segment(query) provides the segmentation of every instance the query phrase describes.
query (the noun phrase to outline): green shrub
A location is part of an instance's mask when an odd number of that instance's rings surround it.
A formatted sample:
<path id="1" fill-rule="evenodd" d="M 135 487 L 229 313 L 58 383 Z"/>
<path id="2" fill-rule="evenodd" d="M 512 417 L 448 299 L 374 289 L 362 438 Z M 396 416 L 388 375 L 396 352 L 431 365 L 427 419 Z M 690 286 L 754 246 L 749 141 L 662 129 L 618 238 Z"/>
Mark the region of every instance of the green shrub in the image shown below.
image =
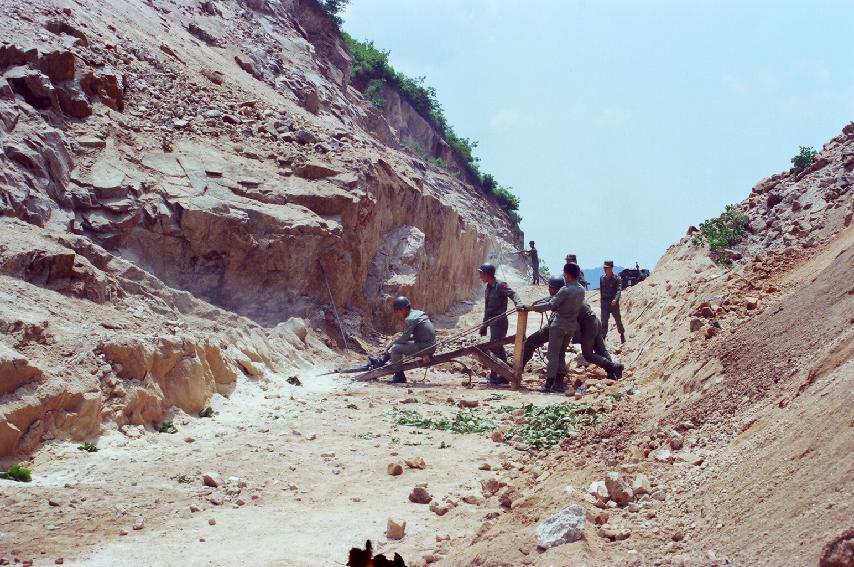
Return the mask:
<path id="1" fill-rule="evenodd" d="M 499 202 L 510 218 L 518 225 L 522 217 L 512 212 L 518 210 L 519 199 L 506 188 L 501 188 L 492 175 L 480 172 L 480 159 L 473 154 L 478 142 L 469 138 L 460 137 L 449 124 L 434 89 L 426 84 L 426 77 L 409 77 L 395 70 L 389 62 L 390 51 L 377 49 L 372 41 L 358 41 L 347 33 L 341 32 L 352 58 L 351 83 L 373 104 L 381 108 L 386 104 L 381 95 L 384 84 L 396 89 L 400 94 L 414 109 L 438 131 L 460 159 L 471 176 L 479 181 L 483 190 L 487 193 L 494 193 L 498 196 Z M 449 165 L 439 158 L 428 159 L 431 164 L 449 171 Z"/>
<path id="2" fill-rule="evenodd" d="M 349 0 L 317 0 L 322 9 L 334 19 L 338 26 L 342 26 L 343 20 L 340 15 L 340 14 L 349 2 Z"/>
<path id="3" fill-rule="evenodd" d="M 385 83 L 380 79 L 371 79 L 368 83 L 363 93 L 366 99 L 379 108 L 384 108 L 385 101 L 382 95 L 382 90 Z"/>
<path id="4" fill-rule="evenodd" d="M 85 442 L 77 447 L 78 450 L 91 453 L 96 451 L 97 453 L 98 449 L 96 445 L 89 442 Z"/>
<path id="5" fill-rule="evenodd" d="M 5 472 L 0 472 L 0 479 L 10 480 L 20 482 L 31 482 L 31 470 L 27 468 L 23 467 L 19 464 L 16 464 L 9 467 L 9 469 Z"/>
<path id="6" fill-rule="evenodd" d="M 795 167 L 799 169 L 804 169 L 810 166 L 815 160 L 818 154 L 818 152 L 811 147 L 800 146 L 799 153 L 790 160 Z"/>
<path id="7" fill-rule="evenodd" d="M 747 215 L 737 210 L 735 205 L 727 205 L 724 212 L 720 216 L 709 219 L 700 224 L 699 231 L 692 238 L 692 243 L 697 246 L 708 245 L 716 262 L 727 266 L 731 265 L 730 255 L 723 249 L 739 242 L 744 235 L 748 221 Z"/>

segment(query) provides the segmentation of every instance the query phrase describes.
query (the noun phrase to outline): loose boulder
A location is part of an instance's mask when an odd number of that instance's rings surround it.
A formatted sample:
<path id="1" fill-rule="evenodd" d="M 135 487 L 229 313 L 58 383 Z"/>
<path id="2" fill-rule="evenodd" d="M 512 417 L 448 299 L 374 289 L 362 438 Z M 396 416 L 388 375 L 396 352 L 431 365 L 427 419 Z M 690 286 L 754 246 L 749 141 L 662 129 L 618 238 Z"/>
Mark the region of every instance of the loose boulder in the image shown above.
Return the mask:
<path id="1" fill-rule="evenodd" d="M 585 509 L 578 505 L 572 505 L 552 516 L 540 524 L 537 529 L 538 547 L 545 549 L 564 544 L 582 540 L 585 521 Z"/>

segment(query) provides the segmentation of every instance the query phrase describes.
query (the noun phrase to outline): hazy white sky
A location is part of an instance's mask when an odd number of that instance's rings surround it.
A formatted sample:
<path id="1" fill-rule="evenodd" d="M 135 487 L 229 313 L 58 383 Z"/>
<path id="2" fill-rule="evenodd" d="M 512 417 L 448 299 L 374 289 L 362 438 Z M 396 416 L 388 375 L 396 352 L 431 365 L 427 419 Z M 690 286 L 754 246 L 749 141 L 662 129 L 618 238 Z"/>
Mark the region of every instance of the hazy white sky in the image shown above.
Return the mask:
<path id="1" fill-rule="evenodd" d="M 651 267 L 668 246 L 684 234 L 688 226 L 720 213 L 726 204 L 742 200 L 759 179 L 787 168 L 799 145 L 820 147 L 854 117 L 854 1 L 740 1 L 472 0 L 352 0 L 344 15 L 344 29 L 359 39 L 372 39 L 378 48 L 389 49 L 394 67 L 412 76 L 427 76 L 458 134 L 478 140 L 482 168 L 519 194 L 526 240 L 536 239 L 542 258 L 555 270 L 567 252 L 576 252 L 583 267 L 598 265 L 606 257 L 622 265 Z"/>

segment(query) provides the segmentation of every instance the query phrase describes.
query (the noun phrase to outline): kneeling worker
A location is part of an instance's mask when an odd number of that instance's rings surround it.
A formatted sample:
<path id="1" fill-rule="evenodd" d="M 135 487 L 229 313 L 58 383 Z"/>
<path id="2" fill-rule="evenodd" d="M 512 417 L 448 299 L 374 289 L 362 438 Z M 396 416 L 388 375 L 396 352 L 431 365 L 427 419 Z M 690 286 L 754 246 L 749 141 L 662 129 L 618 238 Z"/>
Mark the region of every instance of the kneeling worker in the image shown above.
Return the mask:
<path id="1" fill-rule="evenodd" d="M 394 314 L 397 319 L 406 323 L 401 334 L 388 349 L 391 364 L 400 363 L 404 356 L 418 353 L 424 355 L 431 354 L 435 348 L 436 338 L 435 329 L 428 315 L 422 311 L 412 309 L 410 300 L 406 297 L 402 296 L 395 299 L 393 303 Z M 402 383 L 407 382 L 403 370 L 397 370 L 392 379 L 392 383 Z"/>
<path id="2" fill-rule="evenodd" d="M 563 273 L 565 284 L 556 294 L 544 302 L 535 304 L 531 306 L 520 306 L 520 309 L 530 309 L 538 312 L 553 311 L 554 315 L 548 328 L 547 373 L 547 379 L 543 391 L 550 391 L 563 392 L 565 388 L 563 377 L 558 377 L 558 371 L 564 360 L 566 350 L 578 325 L 577 319 L 584 300 L 585 291 L 577 280 L 580 270 L 577 265 L 567 263 L 563 269 Z"/>
<path id="3" fill-rule="evenodd" d="M 578 316 L 579 332 L 582 354 L 587 361 L 606 370 L 608 377 L 612 379 L 621 379 L 624 367 L 621 363 L 613 362 L 605 344 L 602 334 L 600 321 L 587 302 L 584 302 Z"/>

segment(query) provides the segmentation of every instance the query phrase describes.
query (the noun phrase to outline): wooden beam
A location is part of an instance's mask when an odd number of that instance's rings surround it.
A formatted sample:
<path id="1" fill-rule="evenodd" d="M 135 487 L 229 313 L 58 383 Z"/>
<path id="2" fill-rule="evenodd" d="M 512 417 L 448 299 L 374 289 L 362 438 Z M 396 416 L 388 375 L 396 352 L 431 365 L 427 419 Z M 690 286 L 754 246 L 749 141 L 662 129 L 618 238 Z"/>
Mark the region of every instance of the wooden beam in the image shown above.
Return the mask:
<path id="1" fill-rule="evenodd" d="M 513 376 L 511 380 L 512 386 L 514 390 L 518 390 L 521 386 L 522 374 L 524 370 L 524 366 L 523 355 L 528 313 L 527 311 L 517 311 L 517 329 L 514 338 L 514 363 Z"/>
<path id="2" fill-rule="evenodd" d="M 369 381 L 393 374 L 399 371 L 404 371 L 422 368 L 426 366 L 430 367 L 450 362 L 463 356 L 476 355 L 473 350 L 477 348 L 486 350 L 487 351 L 493 348 L 509 344 L 514 341 L 514 337 L 511 336 L 480 344 L 465 347 L 437 355 L 431 356 L 430 361 L 426 363 L 420 358 L 412 361 L 397 365 L 391 364 L 375 369 L 369 371 L 354 377 L 354 381 Z"/>
<path id="3" fill-rule="evenodd" d="M 482 350 L 480 347 L 473 347 L 473 353 L 481 362 L 491 370 L 495 372 L 507 380 L 512 383 L 514 376 L 514 371 L 510 366 L 493 356 L 490 352 Z"/>

